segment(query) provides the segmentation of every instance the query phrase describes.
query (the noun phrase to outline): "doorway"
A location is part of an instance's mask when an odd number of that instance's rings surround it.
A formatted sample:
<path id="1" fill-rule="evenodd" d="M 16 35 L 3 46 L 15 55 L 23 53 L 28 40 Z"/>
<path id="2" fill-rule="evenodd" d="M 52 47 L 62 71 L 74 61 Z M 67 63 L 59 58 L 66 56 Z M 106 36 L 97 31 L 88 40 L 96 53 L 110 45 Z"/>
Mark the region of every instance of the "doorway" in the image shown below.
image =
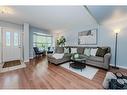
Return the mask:
<path id="1" fill-rule="evenodd" d="M 1 28 L 1 61 L 2 65 L 1 66 L 2 70 L 0 71 L 8 71 L 20 68 L 20 67 L 24 67 L 26 65 L 21 63 L 23 63 L 22 56 L 22 42 L 21 44 L 22 40 L 21 42 L 22 38 L 21 40 L 22 35 L 20 34 L 22 34 L 20 30 L 19 29 L 7 28 L 3 27 L 5 28 Z M 16 67 L 17 66 L 19 67 Z"/>

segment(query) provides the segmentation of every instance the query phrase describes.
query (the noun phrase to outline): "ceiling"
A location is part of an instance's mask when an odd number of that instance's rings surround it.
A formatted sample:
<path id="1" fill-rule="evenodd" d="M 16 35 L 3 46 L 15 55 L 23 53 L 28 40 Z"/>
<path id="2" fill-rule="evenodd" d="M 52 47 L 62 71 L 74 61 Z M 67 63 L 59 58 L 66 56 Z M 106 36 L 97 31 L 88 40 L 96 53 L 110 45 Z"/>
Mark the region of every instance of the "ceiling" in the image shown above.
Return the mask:
<path id="1" fill-rule="evenodd" d="M 85 26 L 92 25 L 99 23 L 100 24 L 114 22 L 121 19 L 127 19 L 127 6 L 87 6 L 87 8 L 86 8 L 83 6 L 8 6 L 6 7 L 10 8 L 12 13 L 10 14 L 0 14 L 0 20 L 7 21 L 19 24 L 28 23 L 32 26 L 37 27 L 41 29 L 45 29 L 51 31 L 67 31 L 80 28 L 85 28 Z"/>
<path id="2" fill-rule="evenodd" d="M 0 15 L 0 20 L 8 21 L 19 24 L 28 23 L 33 26 L 37 27 L 41 29 L 47 29 L 51 31 L 63 30 L 67 30 L 74 29 L 76 27 L 84 27 L 86 25 L 90 25 L 96 23 L 95 19 L 91 16 L 87 10 L 82 6 L 7 6 L 12 10 L 12 14 L 2 15 Z"/>
<path id="3" fill-rule="evenodd" d="M 87 7 L 91 13 L 97 21 L 99 24 L 110 23 L 115 22 L 119 20 L 125 20 L 126 19 L 127 21 L 127 6 L 87 6 Z"/>

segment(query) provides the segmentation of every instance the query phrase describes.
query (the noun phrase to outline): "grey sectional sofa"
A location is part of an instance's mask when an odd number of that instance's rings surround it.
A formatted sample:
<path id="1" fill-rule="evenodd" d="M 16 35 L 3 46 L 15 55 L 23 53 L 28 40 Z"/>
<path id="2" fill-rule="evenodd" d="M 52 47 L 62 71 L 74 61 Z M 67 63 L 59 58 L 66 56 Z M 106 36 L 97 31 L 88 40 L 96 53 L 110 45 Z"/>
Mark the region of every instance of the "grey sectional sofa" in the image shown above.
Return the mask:
<path id="1" fill-rule="evenodd" d="M 104 56 L 104 57 L 93 56 L 89 56 L 86 61 L 86 64 L 89 65 L 94 66 L 108 70 L 109 68 L 110 61 L 111 57 L 111 51 L 110 47 L 104 47 L 102 48 L 107 48 L 107 52 Z M 54 56 L 53 58 L 51 54 L 47 55 L 48 59 L 48 61 L 51 63 L 55 63 L 53 64 L 57 65 L 67 62 L 71 60 L 71 56 L 72 54 L 70 52 L 71 49 L 70 48 L 77 48 L 77 52 L 83 60 L 83 58 L 86 59 L 86 55 L 85 57 L 84 52 L 85 48 L 99 48 L 97 47 L 82 47 L 70 46 L 66 46 L 66 48 L 69 48 L 69 52 L 68 54 L 64 54 L 63 58 L 59 59 L 55 59 Z M 60 47 L 56 48 L 56 53 L 64 53 L 64 48 L 63 47 Z"/>

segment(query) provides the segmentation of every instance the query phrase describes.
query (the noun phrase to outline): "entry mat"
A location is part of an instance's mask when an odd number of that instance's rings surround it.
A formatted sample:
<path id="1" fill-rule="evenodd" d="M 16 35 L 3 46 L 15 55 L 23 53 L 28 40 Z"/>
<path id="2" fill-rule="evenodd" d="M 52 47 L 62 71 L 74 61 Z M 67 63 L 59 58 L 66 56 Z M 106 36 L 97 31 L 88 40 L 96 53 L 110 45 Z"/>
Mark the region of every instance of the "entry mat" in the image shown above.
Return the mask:
<path id="1" fill-rule="evenodd" d="M 5 62 L 2 64 L 0 64 L 0 72 L 3 73 L 1 72 L 6 72 L 15 70 L 23 68 L 27 67 L 25 66 L 27 65 L 23 62 L 19 60 L 14 60 L 12 61 Z"/>
<path id="2" fill-rule="evenodd" d="M 11 67 L 19 65 L 21 65 L 21 64 L 20 60 L 15 60 L 13 61 L 9 61 L 4 63 L 3 68 Z"/>

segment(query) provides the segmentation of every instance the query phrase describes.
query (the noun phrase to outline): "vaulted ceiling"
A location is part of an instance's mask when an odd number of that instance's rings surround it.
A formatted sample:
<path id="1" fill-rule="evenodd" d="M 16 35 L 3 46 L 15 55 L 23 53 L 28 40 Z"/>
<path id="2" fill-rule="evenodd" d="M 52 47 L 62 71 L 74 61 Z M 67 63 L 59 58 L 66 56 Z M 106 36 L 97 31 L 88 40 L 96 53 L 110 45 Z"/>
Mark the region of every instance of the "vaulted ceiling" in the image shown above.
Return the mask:
<path id="1" fill-rule="evenodd" d="M 91 14 L 92 14 L 99 24 L 110 23 L 115 22 L 119 20 L 127 20 L 127 6 L 87 6 L 87 7 Z"/>
<path id="2" fill-rule="evenodd" d="M 90 25 L 96 23 L 96 22 L 86 9 L 82 6 L 9 6 L 12 10 L 12 14 L 4 15 L 0 15 L 0 20 L 9 21 L 14 23 L 23 24 L 24 22 L 28 23 L 33 26 L 44 29 L 47 29 L 51 31 L 61 30 L 65 30 L 74 29 L 76 27 L 84 27 L 86 25 Z"/>
<path id="3" fill-rule="evenodd" d="M 67 30 L 84 27 L 85 29 L 85 26 L 91 25 L 99 23 L 100 24 L 107 22 L 112 22 L 121 19 L 127 19 L 127 6 L 87 6 L 87 8 L 83 6 L 7 6 L 11 9 L 12 13 L 13 14 L 0 14 L 0 20 L 7 21 L 19 24 L 28 23 L 33 26 L 37 27 L 41 29 L 47 29 L 51 31 L 62 30 Z"/>

